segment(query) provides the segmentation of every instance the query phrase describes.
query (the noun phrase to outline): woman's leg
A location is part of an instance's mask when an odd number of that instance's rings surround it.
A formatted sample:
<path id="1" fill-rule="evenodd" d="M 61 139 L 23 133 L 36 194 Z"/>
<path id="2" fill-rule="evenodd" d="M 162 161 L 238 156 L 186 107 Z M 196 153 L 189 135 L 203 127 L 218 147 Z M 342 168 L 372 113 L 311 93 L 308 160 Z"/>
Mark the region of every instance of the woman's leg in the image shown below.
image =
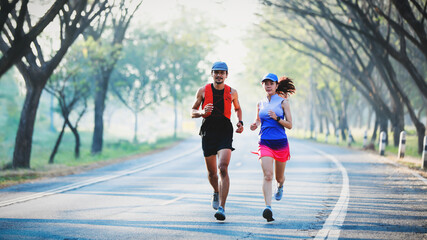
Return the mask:
<path id="1" fill-rule="evenodd" d="M 261 159 L 260 159 L 263 172 L 264 176 L 263 181 L 263 188 L 262 186 L 266 206 L 271 206 L 272 192 L 272 182 L 274 174 L 274 164 L 273 166 L 274 159 L 270 157 L 261 157 Z"/>
<path id="2" fill-rule="evenodd" d="M 284 172 L 285 172 L 286 162 L 283 162 L 275 161 L 275 172 L 276 180 L 278 184 L 278 187 L 282 187 L 284 183 L 285 179 Z"/>

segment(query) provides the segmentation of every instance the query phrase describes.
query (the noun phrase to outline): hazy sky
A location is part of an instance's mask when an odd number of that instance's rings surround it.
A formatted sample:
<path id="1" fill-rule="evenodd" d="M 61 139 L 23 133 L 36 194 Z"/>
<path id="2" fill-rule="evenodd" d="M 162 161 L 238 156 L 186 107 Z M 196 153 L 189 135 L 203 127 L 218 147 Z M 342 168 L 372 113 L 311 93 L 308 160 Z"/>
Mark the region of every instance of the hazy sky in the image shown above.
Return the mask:
<path id="1" fill-rule="evenodd" d="M 233 79 L 236 74 L 245 70 L 242 61 L 245 57 L 247 50 L 244 46 L 241 40 L 245 37 L 245 31 L 256 23 L 257 18 L 254 14 L 259 7 L 259 0 L 144 0 L 138 11 L 134 16 L 133 23 L 146 24 L 166 21 L 177 18 L 181 12 L 179 6 L 183 6 L 187 9 L 192 10 L 204 16 L 213 23 L 217 23 L 218 28 L 212 29 L 213 32 L 221 37 L 216 45 L 217 46 L 213 53 L 208 56 L 208 60 L 212 62 L 220 60 L 226 62 L 229 67 L 229 83 L 233 83 Z M 41 17 L 46 11 L 51 4 L 52 0 L 36 0 L 30 2 L 30 12 L 34 15 Z M 56 35 L 58 30 L 56 23 L 45 29 L 47 32 L 51 31 Z"/>
<path id="2" fill-rule="evenodd" d="M 215 23 L 218 22 L 218 28 L 211 30 L 221 37 L 215 50 L 208 58 L 212 61 L 222 60 L 228 64 L 230 72 L 229 79 L 232 81 L 233 76 L 237 73 L 244 70 L 242 61 L 246 54 L 246 49 L 241 41 L 244 37 L 245 31 L 255 23 L 257 19 L 254 14 L 259 6 L 259 0 L 168 0 L 145 0 L 140 8 L 136 17 L 140 21 L 146 22 L 165 21 L 175 18 L 180 12 L 178 6 L 181 5 L 188 9 L 193 10 L 204 15 Z"/>

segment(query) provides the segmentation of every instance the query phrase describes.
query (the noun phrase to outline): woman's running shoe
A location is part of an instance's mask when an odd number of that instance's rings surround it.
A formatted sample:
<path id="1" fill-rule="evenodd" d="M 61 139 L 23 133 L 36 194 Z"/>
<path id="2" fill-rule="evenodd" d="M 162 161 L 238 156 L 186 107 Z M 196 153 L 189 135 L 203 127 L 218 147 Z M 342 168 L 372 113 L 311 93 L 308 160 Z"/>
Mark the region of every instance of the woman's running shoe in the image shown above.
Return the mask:
<path id="1" fill-rule="evenodd" d="M 220 206 L 214 216 L 215 216 L 216 219 L 221 221 L 225 220 L 226 216 L 225 218 L 225 209 L 224 211 L 223 207 Z"/>
<path id="2" fill-rule="evenodd" d="M 273 217 L 273 213 L 270 206 L 268 206 L 264 209 L 263 214 L 263 216 L 267 221 L 268 222 L 274 221 Z"/>

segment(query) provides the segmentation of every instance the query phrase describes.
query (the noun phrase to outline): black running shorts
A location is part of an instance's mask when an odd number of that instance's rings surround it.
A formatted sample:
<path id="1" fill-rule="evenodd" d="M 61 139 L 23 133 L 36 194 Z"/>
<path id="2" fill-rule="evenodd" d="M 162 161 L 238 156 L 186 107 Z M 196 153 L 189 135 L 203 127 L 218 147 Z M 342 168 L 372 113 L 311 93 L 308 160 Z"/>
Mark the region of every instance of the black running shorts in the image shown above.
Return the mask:
<path id="1" fill-rule="evenodd" d="M 199 133 L 202 138 L 202 147 L 205 158 L 212 155 L 216 155 L 219 150 L 224 149 L 231 149 L 233 152 L 234 148 L 232 147 L 233 135 L 233 127 L 231 121 L 227 118 L 223 116 L 218 117 L 211 116 L 205 119 L 204 119 Z"/>

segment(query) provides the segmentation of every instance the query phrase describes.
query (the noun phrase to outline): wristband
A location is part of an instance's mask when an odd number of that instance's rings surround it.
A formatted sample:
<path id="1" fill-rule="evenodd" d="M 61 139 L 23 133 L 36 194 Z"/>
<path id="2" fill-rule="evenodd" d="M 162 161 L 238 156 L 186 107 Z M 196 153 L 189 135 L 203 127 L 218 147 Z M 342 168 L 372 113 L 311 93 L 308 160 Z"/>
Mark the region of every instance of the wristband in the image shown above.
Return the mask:
<path id="1" fill-rule="evenodd" d="M 278 115 L 276 118 L 276 121 L 278 121 L 278 123 L 281 119 Z"/>
<path id="2" fill-rule="evenodd" d="M 240 120 L 239 123 L 241 123 L 242 127 L 244 125 L 242 120 Z"/>

